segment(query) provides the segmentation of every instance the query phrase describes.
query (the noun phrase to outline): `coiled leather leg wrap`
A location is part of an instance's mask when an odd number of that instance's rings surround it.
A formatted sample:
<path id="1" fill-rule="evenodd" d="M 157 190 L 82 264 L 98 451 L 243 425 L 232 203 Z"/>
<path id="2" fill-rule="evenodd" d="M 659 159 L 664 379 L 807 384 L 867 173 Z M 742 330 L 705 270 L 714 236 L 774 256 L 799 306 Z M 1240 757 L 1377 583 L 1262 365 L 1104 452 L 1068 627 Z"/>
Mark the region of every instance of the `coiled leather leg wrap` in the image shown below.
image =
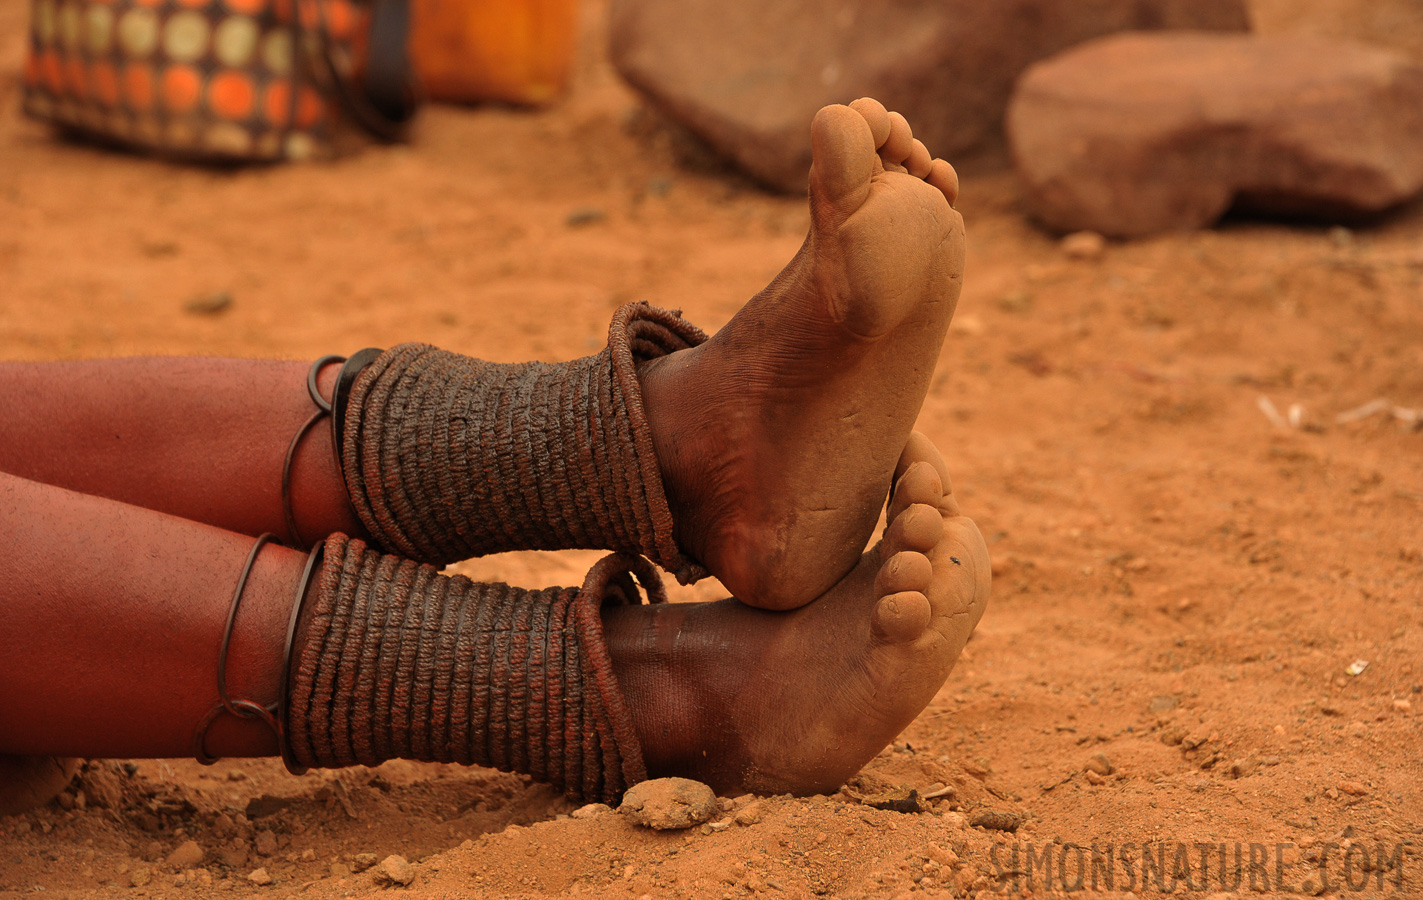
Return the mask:
<path id="1" fill-rule="evenodd" d="M 646 560 L 620 553 L 603 558 L 590 572 L 581 589 L 557 588 L 535 591 L 441 575 L 434 567 L 374 551 L 361 541 L 336 534 L 326 541 L 325 555 L 303 614 L 292 657 L 286 731 L 294 761 L 309 767 L 371 766 L 393 758 L 481 765 L 528 774 L 583 799 L 613 803 L 631 785 L 646 778 L 641 749 L 603 641 L 599 610 L 604 603 L 639 603 L 634 572 L 653 602 L 665 601 L 659 576 Z"/>
<path id="2" fill-rule="evenodd" d="M 385 352 L 359 375 L 351 391 L 343 423 L 342 464 L 352 504 L 377 545 L 407 557 L 438 564 L 507 550 L 592 548 L 644 554 L 686 583 L 706 575 L 705 569 L 679 551 L 645 414 L 635 365 L 704 342 L 706 335 L 676 314 L 639 302 L 623 306 L 614 314 L 606 350 L 568 363 L 495 364 L 419 344 L 403 344 Z"/>

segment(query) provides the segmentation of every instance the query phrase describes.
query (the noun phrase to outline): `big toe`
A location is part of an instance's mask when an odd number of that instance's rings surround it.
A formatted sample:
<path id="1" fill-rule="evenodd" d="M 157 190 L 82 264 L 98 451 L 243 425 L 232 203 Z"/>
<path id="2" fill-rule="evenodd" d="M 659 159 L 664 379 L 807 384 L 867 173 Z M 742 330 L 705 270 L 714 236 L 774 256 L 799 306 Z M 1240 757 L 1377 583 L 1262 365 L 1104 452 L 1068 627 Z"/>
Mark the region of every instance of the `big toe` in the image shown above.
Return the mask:
<path id="1" fill-rule="evenodd" d="M 955 657 L 963 648 L 987 605 L 991 584 L 991 567 L 986 543 L 976 525 L 971 519 L 961 516 L 945 516 L 942 536 L 936 547 L 926 553 L 932 564 L 931 584 L 924 592 L 932 609 L 934 629 L 947 643 L 950 653 Z"/>
<path id="2" fill-rule="evenodd" d="M 869 195 L 870 182 L 877 159 L 875 139 L 871 124 L 860 112 L 848 106 L 836 104 L 822 108 L 812 121 L 812 145 L 813 159 L 810 179 L 812 202 L 830 211 L 841 222 L 863 204 Z"/>

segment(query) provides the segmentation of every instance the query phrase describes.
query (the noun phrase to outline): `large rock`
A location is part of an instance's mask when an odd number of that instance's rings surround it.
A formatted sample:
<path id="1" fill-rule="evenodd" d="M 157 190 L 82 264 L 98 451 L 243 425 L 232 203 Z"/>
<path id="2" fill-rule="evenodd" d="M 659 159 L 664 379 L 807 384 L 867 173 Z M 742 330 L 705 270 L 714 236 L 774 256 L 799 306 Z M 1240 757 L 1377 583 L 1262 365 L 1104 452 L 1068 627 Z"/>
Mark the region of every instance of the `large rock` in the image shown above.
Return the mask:
<path id="1" fill-rule="evenodd" d="M 610 26 L 611 58 L 621 74 L 660 109 L 767 186 L 803 192 L 810 158 L 810 119 L 821 106 L 871 95 L 903 113 L 932 152 L 952 162 L 1002 153 L 1001 120 L 1017 75 L 1027 66 L 1081 41 L 1121 30 L 1171 28 L 1245 30 L 1249 24 L 1243 0 L 799 0 L 613 0 Z"/>
<path id="2" fill-rule="evenodd" d="M 1032 67 L 1023 75 L 1008 112 L 1007 125 L 1012 152 L 1031 210 L 1046 226 L 1063 231 L 1092 230 L 1119 237 L 1210 225 L 1234 204 L 1257 212 L 1357 217 L 1392 207 L 1423 190 L 1423 68 L 1396 52 L 1353 43 L 1309 37 L 1267 37 L 1177 33 L 1119 35 L 1096 40 Z"/>

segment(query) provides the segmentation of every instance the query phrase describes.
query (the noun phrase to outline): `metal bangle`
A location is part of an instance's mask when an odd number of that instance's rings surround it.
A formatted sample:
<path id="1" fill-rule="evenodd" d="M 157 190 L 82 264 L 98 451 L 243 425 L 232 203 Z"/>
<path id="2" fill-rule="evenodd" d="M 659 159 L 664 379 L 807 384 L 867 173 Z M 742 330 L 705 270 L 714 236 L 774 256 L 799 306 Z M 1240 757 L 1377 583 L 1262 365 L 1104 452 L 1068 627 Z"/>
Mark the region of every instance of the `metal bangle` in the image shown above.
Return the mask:
<path id="1" fill-rule="evenodd" d="M 308 392 L 317 409 L 298 430 L 289 445 L 284 459 L 281 480 L 281 499 L 289 535 L 295 546 L 302 547 L 308 546 L 300 533 L 295 517 L 291 496 L 291 473 L 296 451 L 302 439 L 318 420 L 332 412 L 332 404 L 321 396 L 317 381 L 320 371 L 329 364 L 346 361 L 346 357 L 338 355 L 326 355 L 316 360 L 309 369 L 307 381 Z"/>
<path id="2" fill-rule="evenodd" d="M 291 658 L 294 647 L 294 640 L 311 582 L 324 556 L 326 541 L 316 543 L 310 552 L 300 581 L 298 585 L 286 635 L 279 686 L 279 697 L 272 710 L 274 717 L 282 760 L 288 771 L 294 775 L 303 775 L 308 769 L 296 762 L 287 739 L 287 704 L 291 666 Z"/>
<path id="3" fill-rule="evenodd" d="M 217 668 L 217 685 L 219 702 L 201 721 L 197 729 L 194 744 L 194 755 L 198 762 L 209 766 L 219 759 L 208 754 L 205 748 L 205 737 L 210 726 L 224 711 L 239 718 L 260 719 L 275 729 L 277 724 L 268 708 L 247 700 L 232 700 L 227 689 L 226 670 L 229 647 L 236 616 L 249 577 L 261 548 L 269 543 L 279 543 L 272 533 L 263 533 L 255 541 L 239 574 L 230 605 L 219 649 Z"/>
<path id="4" fill-rule="evenodd" d="M 228 693 L 226 679 L 226 661 L 237 610 L 248 579 L 260 549 L 268 543 L 279 543 L 273 534 L 265 533 L 257 538 L 239 575 L 219 651 L 217 681 L 220 702 L 199 722 L 194 739 L 194 756 L 200 764 L 211 765 L 220 759 L 208 753 L 205 746 L 206 735 L 213 722 L 225 712 L 239 718 L 260 720 L 270 728 L 277 739 L 280 755 L 288 771 L 298 776 L 308 771 L 296 762 L 286 737 L 287 695 L 289 687 L 289 674 L 296 630 L 312 578 L 324 554 L 325 541 L 318 543 L 310 552 L 296 591 L 285 640 L 277 701 L 268 706 L 244 699 L 232 699 Z"/>

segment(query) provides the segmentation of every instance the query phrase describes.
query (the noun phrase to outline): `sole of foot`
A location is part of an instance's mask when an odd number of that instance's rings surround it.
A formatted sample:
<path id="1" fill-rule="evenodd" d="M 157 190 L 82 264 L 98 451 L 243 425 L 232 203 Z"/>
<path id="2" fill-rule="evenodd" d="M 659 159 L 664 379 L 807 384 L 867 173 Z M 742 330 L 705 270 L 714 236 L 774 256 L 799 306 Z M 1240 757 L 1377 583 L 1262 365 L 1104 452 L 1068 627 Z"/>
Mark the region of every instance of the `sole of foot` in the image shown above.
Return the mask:
<path id="1" fill-rule="evenodd" d="M 899 456 L 924 400 L 960 290 L 965 259 L 964 223 L 955 209 L 958 178 L 947 162 L 932 159 L 903 118 L 870 99 L 821 109 L 812 123 L 813 157 L 809 192 L 812 226 L 801 250 L 775 279 L 705 344 L 644 364 L 640 372 L 646 409 L 679 543 L 744 603 L 767 609 L 795 609 L 819 596 L 852 569 L 872 532 Z"/>
<path id="2" fill-rule="evenodd" d="M 898 463 L 888 522 L 881 541 L 840 581 L 811 604 L 792 611 L 763 611 L 732 600 L 607 609 L 604 626 L 616 671 L 634 719 L 650 775 L 694 777 L 721 792 L 826 793 L 834 791 L 897 736 L 929 704 L 944 683 L 990 599 L 990 564 L 986 546 L 975 524 L 960 514 L 941 455 L 925 437 L 914 433 Z"/>

